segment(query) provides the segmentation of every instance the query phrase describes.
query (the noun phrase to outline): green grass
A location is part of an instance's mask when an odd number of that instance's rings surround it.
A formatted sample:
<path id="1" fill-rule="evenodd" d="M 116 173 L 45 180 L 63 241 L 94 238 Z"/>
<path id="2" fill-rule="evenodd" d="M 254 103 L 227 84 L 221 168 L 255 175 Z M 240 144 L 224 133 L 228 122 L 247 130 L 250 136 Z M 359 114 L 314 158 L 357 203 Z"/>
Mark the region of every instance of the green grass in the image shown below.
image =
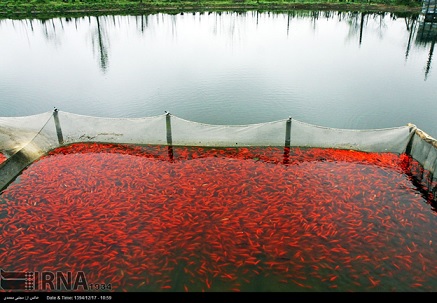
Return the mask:
<path id="1" fill-rule="evenodd" d="M 98 14 L 120 13 L 121 14 L 136 14 L 152 12 L 168 12 L 203 11 L 244 10 L 256 10 L 283 11 L 299 9 L 326 9 L 343 10 L 376 11 L 409 12 L 420 12 L 421 0 L 0 0 L 0 18 L 22 18 L 48 16 L 57 16 L 81 14 L 87 14 L 91 15 Z"/>

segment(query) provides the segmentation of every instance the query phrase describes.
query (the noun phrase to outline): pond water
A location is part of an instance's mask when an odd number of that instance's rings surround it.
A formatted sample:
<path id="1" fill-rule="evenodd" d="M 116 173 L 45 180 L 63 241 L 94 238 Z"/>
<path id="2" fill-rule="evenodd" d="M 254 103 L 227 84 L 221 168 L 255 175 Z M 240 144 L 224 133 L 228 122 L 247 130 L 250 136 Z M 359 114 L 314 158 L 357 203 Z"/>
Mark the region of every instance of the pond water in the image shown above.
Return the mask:
<path id="1" fill-rule="evenodd" d="M 158 115 L 167 111 L 184 119 L 213 124 L 249 124 L 283 119 L 290 116 L 301 121 L 328 127 L 361 129 L 394 127 L 413 123 L 433 137 L 437 137 L 437 106 L 435 91 L 437 80 L 433 52 L 437 34 L 436 25 L 425 23 L 419 15 L 399 16 L 387 13 L 334 12 L 330 11 L 298 11 L 279 13 L 247 11 L 243 12 L 160 14 L 121 16 L 91 16 L 72 18 L 0 20 L 0 116 L 25 116 L 58 109 L 79 114 L 107 117 L 140 117 Z"/>

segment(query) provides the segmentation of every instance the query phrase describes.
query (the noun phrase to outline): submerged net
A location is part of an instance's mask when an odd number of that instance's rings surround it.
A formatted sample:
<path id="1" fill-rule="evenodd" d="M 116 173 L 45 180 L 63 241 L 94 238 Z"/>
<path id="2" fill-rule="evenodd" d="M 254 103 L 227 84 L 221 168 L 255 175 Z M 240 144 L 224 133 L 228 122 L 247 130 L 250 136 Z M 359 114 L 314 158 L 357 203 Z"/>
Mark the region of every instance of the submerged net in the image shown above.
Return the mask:
<path id="1" fill-rule="evenodd" d="M 169 157 L 172 157 L 171 146 L 233 147 L 284 147 L 284 157 L 291 147 L 310 147 L 344 149 L 368 152 L 389 152 L 411 156 L 410 175 L 423 185 L 433 201 L 437 200 L 437 177 L 435 173 L 437 166 L 437 141 L 412 124 L 393 128 L 360 130 L 331 128 L 308 124 L 291 118 L 265 123 L 242 125 L 215 125 L 199 123 L 182 119 L 168 113 L 156 116 L 140 118 L 106 118 L 86 116 L 56 110 L 27 117 L 0 117 L 0 151 L 7 160 L 0 158 L 0 190 L 6 188 L 23 169 L 43 155 L 56 148 L 75 143 L 88 142 L 145 145 L 165 145 L 169 147 Z M 412 164 L 416 161 L 420 166 Z"/>

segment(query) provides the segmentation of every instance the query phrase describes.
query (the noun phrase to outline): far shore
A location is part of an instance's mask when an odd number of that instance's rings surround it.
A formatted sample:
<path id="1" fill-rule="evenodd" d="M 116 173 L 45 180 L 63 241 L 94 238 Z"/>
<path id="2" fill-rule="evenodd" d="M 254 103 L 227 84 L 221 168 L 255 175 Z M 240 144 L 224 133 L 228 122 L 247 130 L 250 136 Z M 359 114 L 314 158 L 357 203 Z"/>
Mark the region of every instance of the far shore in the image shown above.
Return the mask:
<path id="1" fill-rule="evenodd" d="M 317 10 L 370 12 L 385 12 L 403 14 L 421 14 L 421 6 L 418 2 L 413 2 L 408 5 L 402 5 L 378 3 L 358 2 L 287 2 L 278 0 L 266 2 L 262 1 L 242 0 L 221 1 L 219 2 L 210 0 L 196 1 L 163 1 L 135 2 L 120 2 L 107 0 L 99 3 L 67 2 L 60 1 L 55 4 L 38 4 L 18 1 L 13 3 L 9 2 L 5 3 L 0 3 L 0 18 L 10 18 L 14 19 L 29 18 L 37 18 L 70 17 L 88 15 L 128 14 L 135 15 L 158 13 L 210 12 L 231 11 L 257 11 L 284 12 L 298 10 Z"/>

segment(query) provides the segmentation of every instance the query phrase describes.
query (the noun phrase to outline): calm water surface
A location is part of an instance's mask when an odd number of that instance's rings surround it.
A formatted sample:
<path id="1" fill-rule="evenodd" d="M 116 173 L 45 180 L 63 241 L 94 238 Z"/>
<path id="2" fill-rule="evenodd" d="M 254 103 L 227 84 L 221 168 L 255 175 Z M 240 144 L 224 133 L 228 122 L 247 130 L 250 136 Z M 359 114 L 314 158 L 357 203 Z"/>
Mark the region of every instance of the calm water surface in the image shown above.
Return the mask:
<path id="1" fill-rule="evenodd" d="M 75 18 L 0 20 L 0 116 L 24 116 L 49 111 L 56 107 L 64 111 L 87 115 L 110 117 L 140 117 L 162 114 L 165 110 L 184 119 L 213 124 L 246 124 L 264 122 L 292 117 L 305 122 L 330 127 L 360 129 L 394 127 L 413 123 L 433 137 L 437 137 L 437 102 L 436 97 L 437 75 L 433 54 L 437 33 L 436 25 L 423 22 L 421 16 L 397 16 L 390 14 L 379 14 L 297 11 L 288 13 L 268 13 L 250 12 L 163 14 L 135 16 L 94 16 Z"/>

